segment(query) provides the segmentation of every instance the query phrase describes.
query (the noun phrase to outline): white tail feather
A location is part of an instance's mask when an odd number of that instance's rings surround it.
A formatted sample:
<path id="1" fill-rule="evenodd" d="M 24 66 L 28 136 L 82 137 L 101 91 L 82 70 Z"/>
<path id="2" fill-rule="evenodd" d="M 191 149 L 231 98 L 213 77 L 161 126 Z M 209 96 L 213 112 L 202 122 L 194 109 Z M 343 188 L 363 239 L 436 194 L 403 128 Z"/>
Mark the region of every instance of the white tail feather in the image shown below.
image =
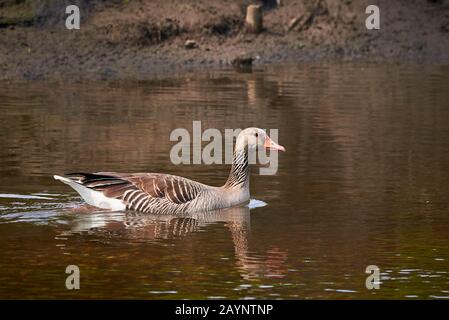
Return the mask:
<path id="1" fill-rule="evenodd" d="M 94 190 L 86 187 L 79 183 L 75 181 L 58 175 L 54 175 L 54 179 L 62 182 L 68 185 L 78 192 L 83 199 L 89 204 L 95 206 L 99 208 L 113 210 L 122 210 L 127 209 L 125 205 L 121 200 L 113 198 L 106 197 L 103 192 Z"/>

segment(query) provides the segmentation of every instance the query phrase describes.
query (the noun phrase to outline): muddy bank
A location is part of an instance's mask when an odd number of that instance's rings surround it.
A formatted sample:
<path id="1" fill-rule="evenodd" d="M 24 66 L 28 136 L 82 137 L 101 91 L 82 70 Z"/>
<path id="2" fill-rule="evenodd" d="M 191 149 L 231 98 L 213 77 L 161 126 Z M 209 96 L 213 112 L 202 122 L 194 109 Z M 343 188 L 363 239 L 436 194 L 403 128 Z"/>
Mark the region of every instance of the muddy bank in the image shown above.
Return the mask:
<path id="1" fill-rule="evenodd" d="M 304 62 L 326 60 L 350 61 L 354 60 L 377 61 L 405 61 L 449 64 L 449 1 L 440 0 L 390 1 L 375 1 L 381 11 L 380 30 L 367 30 L 365 26 L 365 9 L 372 1 L 329 0 L 279 1 L 263 1 L 264 29 L 260 34 L 252 34 L 245 27 L 245 10 L 250 1 L 191 0 L 177 1 L 172 0 L 70 1 L 42 0 L 35 1 L 5 0 L 0 3 L 0 80 L 71 78 L 100 79 L 149 78 L 155 73 L 169 71 L 174 69 L 229 66 L 236 57 L 244 55 L 255 58 L 254 65 L 278 62 Z M 66 30 L 65 25 L 65 7 L 69 4 L 78 4 L 81 11 L 81 30 Z M 186 48 L 186 40 L 194 40 L 193 45 Z M 292 28 L 292 21 L 299 18 L 300 22 Z"/>

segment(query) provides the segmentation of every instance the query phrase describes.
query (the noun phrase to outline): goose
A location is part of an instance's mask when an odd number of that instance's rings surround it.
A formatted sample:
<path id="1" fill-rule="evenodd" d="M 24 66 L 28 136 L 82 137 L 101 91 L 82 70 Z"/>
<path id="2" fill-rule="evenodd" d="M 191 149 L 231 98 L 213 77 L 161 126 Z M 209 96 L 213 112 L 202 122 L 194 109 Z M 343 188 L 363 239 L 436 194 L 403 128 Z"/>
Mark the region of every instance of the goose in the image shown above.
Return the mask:
<path id="1" fill-rule="evenodd" d="M 230 174 L 225 184 L 219 187 L 211 186 L 182 177 L 174 175 L 159 173 L 122 173 L 108 172 L 86 173 L 72 173 L 64 175 L 54 175 L 54 179 L 58 180 L 70 186 L 89 204 L 96 207 L 115 211 L 126 210 L 131 210 L 144 213 L 157 214 L 187 214 L 202 211 L 207 211 L 232 207 L 245 204 L 250 200 L 249 184 L 250 174 L 248 159 L 248 152 L 254 152 L 258 147 L 285 152 L 285 148 L 272 140 L 263 129 L 251 127 L 241 131 L 236 140 Z"/>

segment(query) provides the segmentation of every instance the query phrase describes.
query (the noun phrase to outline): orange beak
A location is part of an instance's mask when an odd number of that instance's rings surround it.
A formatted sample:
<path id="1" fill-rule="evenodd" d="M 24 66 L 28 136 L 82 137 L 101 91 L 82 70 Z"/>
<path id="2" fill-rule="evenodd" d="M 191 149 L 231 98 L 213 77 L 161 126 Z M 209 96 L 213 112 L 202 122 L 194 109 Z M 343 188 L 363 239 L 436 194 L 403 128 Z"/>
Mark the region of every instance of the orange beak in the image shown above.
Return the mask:
<path id="1" fill-rule="evenodd" d="M 278 144 L 273 141 L 267 136 L 266 135 L 264 146 L 266 149 L 282 151 L 284 152 L 287 150 L 284 147 Z"/>

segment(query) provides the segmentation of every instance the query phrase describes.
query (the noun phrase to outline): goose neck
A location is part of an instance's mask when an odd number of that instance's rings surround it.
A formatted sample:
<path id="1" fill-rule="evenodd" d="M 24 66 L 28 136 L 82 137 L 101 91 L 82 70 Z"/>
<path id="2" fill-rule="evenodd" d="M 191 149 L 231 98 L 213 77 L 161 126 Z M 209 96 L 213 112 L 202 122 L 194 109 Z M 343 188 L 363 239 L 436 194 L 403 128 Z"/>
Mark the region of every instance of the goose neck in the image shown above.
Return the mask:
<path id="1" fill-rule="evenodd" d="M 250 172 L 248 160 L 248 154 L 246 148 L 244 149 L 236 149 L 233 156 L 233 161 L 230 173 L 227 181 L 225 184 L 225 188 L 237 188 L 235 187 L 248 188 L 249 186 L 249 182 Z"/>

